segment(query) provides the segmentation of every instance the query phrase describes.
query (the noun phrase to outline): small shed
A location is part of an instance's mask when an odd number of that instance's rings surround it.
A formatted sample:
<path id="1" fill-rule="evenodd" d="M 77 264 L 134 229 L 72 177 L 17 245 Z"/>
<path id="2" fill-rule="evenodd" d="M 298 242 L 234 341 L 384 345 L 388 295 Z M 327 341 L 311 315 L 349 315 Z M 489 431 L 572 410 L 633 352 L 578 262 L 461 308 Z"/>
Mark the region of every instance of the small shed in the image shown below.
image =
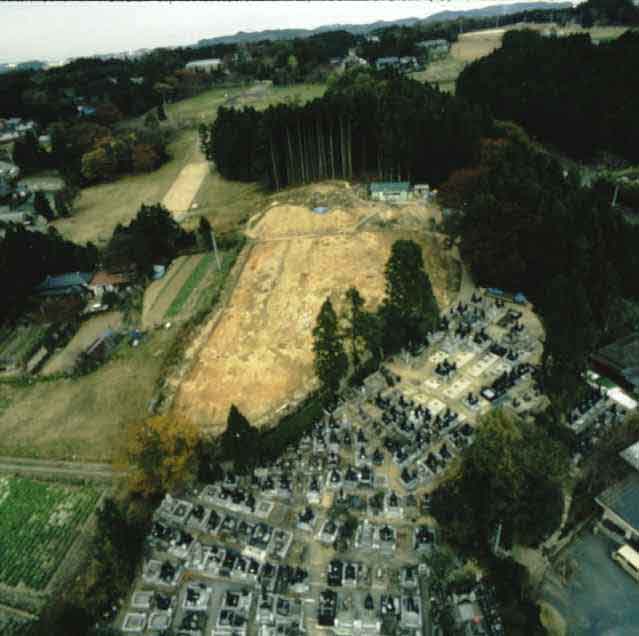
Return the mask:
<path id="1" fill-rule="evenodd" d="M 375 182 L 370 184 L 370 199 L 389 202 L 408 201 L 410 193 L 410 182 Z"/>

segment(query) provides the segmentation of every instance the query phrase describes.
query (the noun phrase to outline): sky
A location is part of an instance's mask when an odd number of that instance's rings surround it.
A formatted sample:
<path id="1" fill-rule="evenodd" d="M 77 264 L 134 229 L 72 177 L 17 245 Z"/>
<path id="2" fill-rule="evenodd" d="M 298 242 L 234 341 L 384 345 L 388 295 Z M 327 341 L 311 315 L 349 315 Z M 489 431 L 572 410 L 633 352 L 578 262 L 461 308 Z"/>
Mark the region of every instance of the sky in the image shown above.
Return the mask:
<path id="1" fill-rule="evenodd" d="M 239 31 L 255 31 L 273 28 L 314 28 L 325 24 L 347 23 L 356 24 L 412 17 L 423 18 L 438 11 L 471 9 L 498 4 L 514 4 L 508 0 L 482 1 L 478 0 L 332 1 L 315 0 L 291 2 L 81 2 L 0 2 L 0 62 L 15 62 L 37 59 L 50 61 L 97 54 L 114 53 L 141 48 L 191 45 L 203 38 L 233 34 Z"/>

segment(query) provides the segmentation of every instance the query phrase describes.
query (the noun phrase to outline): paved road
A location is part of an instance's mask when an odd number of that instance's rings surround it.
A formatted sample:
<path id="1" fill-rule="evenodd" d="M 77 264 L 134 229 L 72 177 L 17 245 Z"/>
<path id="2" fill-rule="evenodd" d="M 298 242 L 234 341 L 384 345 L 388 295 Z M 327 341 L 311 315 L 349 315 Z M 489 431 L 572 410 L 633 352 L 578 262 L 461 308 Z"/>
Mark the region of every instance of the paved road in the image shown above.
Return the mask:
<path id="1" fill-rule="evenodd" d="M 47 476 L 70 477 L 99 480 L 111 480 L 118 475 L 109 464 L 71 462 L 61 461 L 52 461 L 0 456 L 0 472 L 38 476 Z"/>

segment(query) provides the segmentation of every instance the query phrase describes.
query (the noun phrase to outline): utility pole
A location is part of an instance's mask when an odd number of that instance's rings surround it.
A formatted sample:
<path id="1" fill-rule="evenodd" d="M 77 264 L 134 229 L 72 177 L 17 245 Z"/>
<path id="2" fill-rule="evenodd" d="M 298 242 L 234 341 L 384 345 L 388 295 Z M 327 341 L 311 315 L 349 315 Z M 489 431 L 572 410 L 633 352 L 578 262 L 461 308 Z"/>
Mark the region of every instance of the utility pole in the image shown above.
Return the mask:
<path id="1" fill-rule="evenodd" d="M 611 204 L 611 207 L 616 207 L 619 189 L 619 184 L 616 184 L 615 187 Z"/>

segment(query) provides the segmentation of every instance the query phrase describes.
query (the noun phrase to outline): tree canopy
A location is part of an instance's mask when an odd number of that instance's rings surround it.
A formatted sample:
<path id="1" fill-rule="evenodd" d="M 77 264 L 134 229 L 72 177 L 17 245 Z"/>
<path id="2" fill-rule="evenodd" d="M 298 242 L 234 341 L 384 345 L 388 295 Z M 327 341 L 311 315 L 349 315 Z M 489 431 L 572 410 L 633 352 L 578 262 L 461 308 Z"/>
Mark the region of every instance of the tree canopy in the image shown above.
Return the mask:
<path id="1" fill-rule="evenodd" d="M 316 325 L 313 330 L 313 350 L 315 354 L 314 367 L 322 390 L 327 396 L 332 397 L 336 395 L 343 380 L 348 370 L 348 358 L 344 350 L 338 327 L 338 319 L 330 299 L 328 297 L 323 304 L 318 315 Z"/>
<path id="2" fill-rule="evenodd" d="M 393 244 L 390 256 L 385 268 L 386 284 L 386 296 L 380 312 L 384 325 L 384 348 L 387 353 L 396 352 L 411 343 L 415 345 L 422 344 L 431 330 L 436 326 L 439 316 L 439 311 L 429 278 L 425 271 L 421 247 L 412 240 L 398 240 Z"/>
<path id="3" fill-rule="evenodd" d="M 475 442 L 463 453 L 460 472 L 434 493 L 433 511 L 438 520 L 459 543 L 485 551 L 499 523 L 522 544 L 536 544 L 558 526 L 563 508 L 562 485 L 569 472 L 569 459 L 566 447 L 549 436 L 544 429 L 526 421 L 522 421 L 497 409 L 482 417 Z M 543 518 L 539 514 L 540 509 L 544 511 Z"/>
<path id="4" fill-rule="evenodd" d="M 200 429 L 189 421 L 174 415 L 161 415 L 130 425 L 127 435 L 126 461 L 128 469 L 129 486 L 131 491 L 146 496 L 151 496 L 174 490 L 190 482 L 195 476 L 197 469 L 195 458 L 200 439 Z"/>
<path id="5" fill-rule="evenodd" d="M 411 79 L 392 74 L 384 74 L 366 69 L 358 69 L 343 75 L 331 85 L 324 96 L 302 106 L 285 104 L 270 107 L 262 112 L 247 107 L 241 110 L 219 107 L 214 125 L 200 127 L 201 142 L 207 158 L 214 160 L 221 174 L 227 178 L 248 181 L 264 181 L 274 189 L 326 178 L 368 177 L 379 179 L 422 181 L 438 183 L 454 171 L 477 160 L 480 137 L 491 130 L 491 122 L 486 111 Z"/>
<path id="6" fill-rule="evenodd" d="M 613 42 L 594 44 L 587 34 L 564 37 L 544 37 L 539 33 L 527 30 L 512 30 L 504 35 L 502 46 L 489 55 L 474 62 L 464 69 L 457 80 L 457 93 L 462 97 L 489 108 L 495 117 L 520 123 L 532 135 L 578 158 L 589 158 L 606 150 L 632 161 L 639 161 L 639 128 L 636 124 L 635 114 L 639 109 L 639 32 L 628 32 Z M 634 10 L 639 17 L 639 9 Z"/>

